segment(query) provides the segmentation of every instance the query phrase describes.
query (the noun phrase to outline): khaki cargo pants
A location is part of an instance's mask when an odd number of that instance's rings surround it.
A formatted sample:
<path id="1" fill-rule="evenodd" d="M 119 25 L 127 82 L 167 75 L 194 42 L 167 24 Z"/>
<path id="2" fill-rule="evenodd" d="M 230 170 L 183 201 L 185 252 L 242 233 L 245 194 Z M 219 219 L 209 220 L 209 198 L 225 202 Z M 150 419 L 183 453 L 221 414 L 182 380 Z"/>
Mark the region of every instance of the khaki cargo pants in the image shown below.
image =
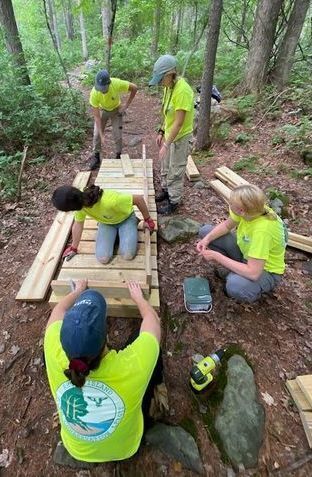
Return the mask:
<path id="1" fill-rule="evenodd" d="M 104 133 L 104 131 L 107 123 L 110 118 L 112 127 L 112 133 L 115 144 L 116 152 L 116 156 L 122 152 L 122 115 L 119 111 L 119 107 L 111 111 L 101 110 L 101 126 Z M 101 144 L 100 135 L 95 121 L 94 123 L 93 146 L 93 153 L 99 153 L 101 149 Z"/>
<path id="2" fill-rule="evenodd" d="M 176 204 L 180 202 L 182 198 L 184 179 L 188 156 L 191 148 L 190 142 L 192 135 L 189 134 L 171 144 L 166 155 L 161 163 L 161 188 L 168 191 L 170 201 L 172 204 Z"/>

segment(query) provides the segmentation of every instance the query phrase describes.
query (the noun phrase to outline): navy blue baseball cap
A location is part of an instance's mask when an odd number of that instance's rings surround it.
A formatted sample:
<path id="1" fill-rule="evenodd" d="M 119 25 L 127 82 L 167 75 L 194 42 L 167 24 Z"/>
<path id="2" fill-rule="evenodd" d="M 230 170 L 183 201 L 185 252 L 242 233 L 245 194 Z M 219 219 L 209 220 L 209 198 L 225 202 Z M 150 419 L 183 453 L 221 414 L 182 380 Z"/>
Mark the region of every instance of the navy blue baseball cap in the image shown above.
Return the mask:
<path id="1" fill-rule="evenodd" d="M 95 81 L 95 89 L 100 92 L 105 93 L 108 91 L 111 80 L 109 74 L 107 70 L 103 69 L 97 73 Z"/>
<path id="2" fill-rule="evenodd" d="M 80 294 L 72 307 L 65 313 L 60 334 L 60 340 L 63 348 L 68 358 L 70 359 L 86 357 L 95 357 L 99 355 L 106 341 L 107 324 L 106 315 L 106 302 L 103 296 L 99 292 L 89 289 Z"/>

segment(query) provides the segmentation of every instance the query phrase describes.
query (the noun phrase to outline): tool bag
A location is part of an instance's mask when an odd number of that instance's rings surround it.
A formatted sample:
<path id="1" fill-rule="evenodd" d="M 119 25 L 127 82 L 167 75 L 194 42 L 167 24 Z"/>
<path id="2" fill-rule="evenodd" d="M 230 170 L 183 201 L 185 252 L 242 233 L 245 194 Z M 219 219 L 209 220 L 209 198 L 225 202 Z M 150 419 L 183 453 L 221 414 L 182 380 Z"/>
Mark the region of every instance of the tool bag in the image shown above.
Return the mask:
<path id="1" fill-rule="evenodd" d="M 190 313 L 209 313 L 212 309 L 212 297 L 210 291 L 209 283 L 207 279 L 202 277 L 188 277 L 184 279 L 183 287 L 184 295 L 184 301 L 186 310 Z"/>

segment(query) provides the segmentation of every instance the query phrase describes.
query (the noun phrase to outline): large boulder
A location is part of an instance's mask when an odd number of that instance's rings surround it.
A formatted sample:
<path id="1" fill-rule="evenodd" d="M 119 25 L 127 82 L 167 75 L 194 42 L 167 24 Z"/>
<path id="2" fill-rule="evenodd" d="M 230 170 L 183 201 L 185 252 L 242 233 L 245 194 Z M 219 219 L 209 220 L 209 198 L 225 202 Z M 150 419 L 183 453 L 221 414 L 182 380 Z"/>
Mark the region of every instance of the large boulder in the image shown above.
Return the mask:
<path id="1" fill-rule="evenodd" d="M 216 418 L 215 425 L 223 444 L 224 449 L 233 464 L 237 467 L 242 463 L 246 468 L 257 466 L 258 454 L 263 440 L 264 426 L 264 410 L 257 397 L 257 391 L 252 370 L 242 356 L 234 355 L 228 360 L 227 383 L 224 392 L 224 397 Z"/>
<path id="2" fill-rule="evenodd" d="M 176 241 L 183 241 L 187 240 L 192 236 L 198 234 L 199 229 L 202 225 L 200 223 L 192 219 L 179 216 L 173 217 L 159 217 L 158 220 L 159 229 L 158 233 L 164 240 L 170 243 Z"/>
<path id="3" fill-rule="evenodd" d="M 167 455 L 179 461 L 187 468 L 201 474 L 203 473 L 203 467 L 196 442 L 193 437 L 182 428 L 178 426 L 171 426 L 160 423 L 158 423 L 147 431 L 145 438 L 147 443 L 159 449 Z"/>

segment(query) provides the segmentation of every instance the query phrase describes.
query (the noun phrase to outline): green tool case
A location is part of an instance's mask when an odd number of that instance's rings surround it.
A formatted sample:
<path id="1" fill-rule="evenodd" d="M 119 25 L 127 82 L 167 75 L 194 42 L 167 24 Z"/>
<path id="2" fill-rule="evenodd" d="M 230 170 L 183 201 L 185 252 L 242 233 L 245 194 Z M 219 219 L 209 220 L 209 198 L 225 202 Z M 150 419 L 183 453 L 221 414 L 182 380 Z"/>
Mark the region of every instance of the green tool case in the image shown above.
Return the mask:
<path id="1" fill-rule="evenodd" d="M 183 287 L 184 293 L 184 301 L 186 310 L 191 313 L 206 313 L 211 311 L 212 307 L 212 297 L 210 291 L 209 283 L 206 278 L 198 277 L 189 277 L 184 279 Z"/>

